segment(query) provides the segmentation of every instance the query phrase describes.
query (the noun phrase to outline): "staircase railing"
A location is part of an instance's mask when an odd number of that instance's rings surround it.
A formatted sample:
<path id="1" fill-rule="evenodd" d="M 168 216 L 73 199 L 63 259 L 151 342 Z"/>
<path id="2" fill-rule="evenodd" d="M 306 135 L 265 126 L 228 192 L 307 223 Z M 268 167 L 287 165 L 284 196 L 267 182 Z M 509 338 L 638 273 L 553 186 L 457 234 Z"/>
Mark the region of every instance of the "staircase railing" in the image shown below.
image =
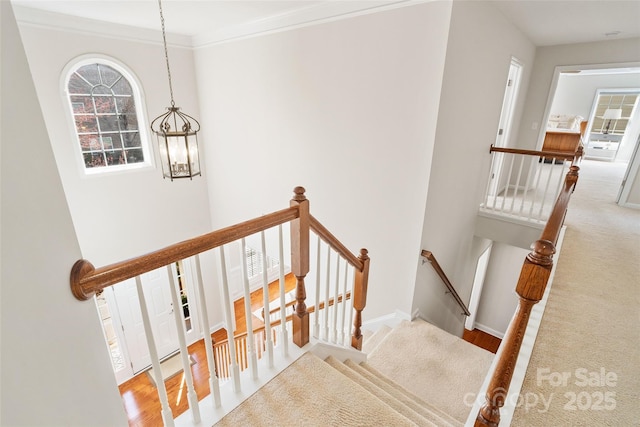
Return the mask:
<path id="1" fill-rule="evenodd" d="M 463 315 L 469 316 L 471 314 L 466 306 L 455 289 L 455 288 L 442 268 L 431 251 L 423 250 L 420 255 L 429 261 L 434 269 L 445 285 L 448 289 L 447 293 L 450 293 L 459 306 L 463 311 Z"/>
<path id="2" fill-rule="evenodd" d="M 229 347 L 229 339 L 225 339 L 213 343 L 216 370 L 218 378 L 223 382 L 231 378 L 231 373 L 228 367 L 232 364 Z M 239 371 L 243 371 L 249 367 L 247 357 L 247 331 L 234 335 L 233 339 Z M 263 356 L 266 346 L 267 339 L 264 325 L 253 329 L 253 334 L 257 357 L 259 359 Z M 307 312 L 311 314 L 332 306 L 348 301 L 351 297 L 351 293 L 347 292 L 346 296 L 340 293 L 337 298 L 331 297 L 327 305 L 324 301 L 320 301 L 317 306 L 313 305 L 307 308 Z M 272 318 L 271 327 L 282 325 L 280 307 L 270 309 L 271 320 Z M 272 329 L 272 340 L 276 346 L 280 339 L 276 329 Z M 294 304 L 294 300 L 284 305 L 291 308 Z M 286 322 L 290 322 L 292 318 L 292 314 L 286 316 Z M 264 307 L 262 311 L 264 318 Z"/>
<path id="3" fill-rule="evenodd" d="M 565 175 L 572 164 L 576 164 L 582 156 L 582 145 L 578 146 L 577 151 L 572 153 L 566 152 L 538 151 L 495 147 L 491 145 L 490 151 L 493 155 L 491 173 L 486 189 L 484 200 L 480 207 L 480 212 L 508 217 L 528 222 L 543 224 L 549 217 L 555 201 L 560 193 Z"/>
<path id="4" fill-rule="evenodd" d="M 498 426 L 500 419 L 500 410 L 504 405 L 510 385 L 512 377 L 532 308 L 543 297 L 553 264 L 553 255 L 556 250 L 556 245 L 564 220 L 571 195 L 575 188 L 578 178 L 579 167 L 573 164 L 565 178 L 564 183 L 548 221 L 541 235 L 540 239 L 534 242 L 532 251 L 526 256 L 516 288 L 519 299 L 519 305 L 502 342 L 498 360 L 485 395 L 485 402 L 478 414 L 475 423 L 475 427 L 486 426 Z"/>
<path id="5" fill-rule="evenodd" d="M 286 357 L 289 339 L 301 348 L 309 342 L 310 332 L 309 311 L 306 305 L 306 289 L 305 278 L 310 270 L 310 230 L 318 235 L 318 249 L 322 240 L 336 253 L 335 272 L 340 272 L 341 259 L 345 260 L 345 280 L 340 284 L 336 281 L 333 292 L 326 291 L 327 298 L 322 303 L 319 297 L 319 286 L 316 286 L 316 319 L 321 311 L 325 312 L 325 325 L 333 325 L 333 342 L 338 342 L 338 306 L 342 314 L 342 334 L 349 335 L 346 319 L 352 320 L 353 330 L 351 345 L 361 350 L 362 338 L 361 329 L 362 319 L 361 314 L 366 304 L 366 297 L 369 263 L 366 249 L 362 249 L 359 257 L 354 256 L 330 232 L 311 216 L 304 188 L 296 186 L 290 207 L 157 250 L 148 254 L 102 267 L 96 268 L 87 260 L 78 260 L 72 268 L 70 276 L 71 291 L 78 300 L 87 300 L 108 287 L 135 277 L 138 301 L 159 397 L 164 426 L 173 426 L 174 422 L 161 372 L 159 356 L 156 348 L 142 282 L 141 275 L 160 268 L 167 268 L 174 308 L 180 306 L 179 293 L 171 271 L 172 263 L 193 257 L 195 266 L 194 282 L 200 303 L 198 313 L 191 312 L 192 316 L 198 315 L 205 330 L 209 330 L 209 319 L 200 264 L 201 255 L 217 247 L 226 325 L 234 325 L 234 306 L 230 296 L 228 264 L 225 253 L 232 249 L 231 244 L 239 247 L 246 326 L 246 364 L 254 381 L 258 376 L 257 353 L 265 353 L 269 369 L 274 366 L 273 349 L 276 337 L 269 316 L 264 316 L 264 330 L 254 333 L 252 321 L 251 293 L 247 271 L 245 238 L 258 233 L 262 241 L 263 265 L 267 265 L 265 243 L 265 230 L 277 229 L 279 239 L 280 281 L 280 307 L 282 319 L 291 319 L 292 333 L 290 339 L 286 322 L 281 324 L 278 336 Z M 187 398 L 193 422 L 197 424 L 201 422 L 200 407 L 194 387 L 186 341 L 185 322 L 181 310 L 173 310 L 174 314 L 185 380 Z M 295 311 L 288 316 L 286 312 L 282 224 L 290 223 L 291 272 L 295 277 Z M 215 409 L 222 406 L 212 339 L 205 339 L 212 404 Z M 240 392 L 241 385 L 236 346 L 228 346 L 230 365 L 225 367 L 232 379 L 233 392 Z M 266 269 L 262 268 L 264 307 L 269 307 L 269 286 Z M 353 281 L 347 285 L 347 266 L 351 266 Z M 329 307 L 333 307 L 333 321 L 329 322 Z M 347 301 L 352 302 L 348 314 Z M 331 271 L 330 261 L 326 272 Z M 318 283 L 321 274 L 317 270 Z M 351 295 L 350 299 L 339 295 Z M 275 321 L 274 326 L 282 322 Z"/>

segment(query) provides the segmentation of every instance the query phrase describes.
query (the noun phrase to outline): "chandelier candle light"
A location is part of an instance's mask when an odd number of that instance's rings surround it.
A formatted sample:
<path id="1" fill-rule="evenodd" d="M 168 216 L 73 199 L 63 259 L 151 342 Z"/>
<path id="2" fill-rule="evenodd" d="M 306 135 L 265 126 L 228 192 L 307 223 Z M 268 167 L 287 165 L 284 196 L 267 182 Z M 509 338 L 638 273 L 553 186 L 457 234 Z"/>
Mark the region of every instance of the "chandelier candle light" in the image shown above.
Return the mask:
<path id="1" fill-rule="evenodd" d="M 162 30 L 163 41 L 171 99 L 171 106 L 167 108 L 167 112 L 153 120 L 151 124 L 151 129 L 157 136 L 164 178 L 168 177 L 172 180 L 179 178 L 191 178 L 201 174 L 197 137 L 197 133 L 200 129 L 200 125 L 196 119 L 180 111 L 180 108 L 175 106 L 168 55 L 164 21 L 161 0 L 158 0 Z"/>

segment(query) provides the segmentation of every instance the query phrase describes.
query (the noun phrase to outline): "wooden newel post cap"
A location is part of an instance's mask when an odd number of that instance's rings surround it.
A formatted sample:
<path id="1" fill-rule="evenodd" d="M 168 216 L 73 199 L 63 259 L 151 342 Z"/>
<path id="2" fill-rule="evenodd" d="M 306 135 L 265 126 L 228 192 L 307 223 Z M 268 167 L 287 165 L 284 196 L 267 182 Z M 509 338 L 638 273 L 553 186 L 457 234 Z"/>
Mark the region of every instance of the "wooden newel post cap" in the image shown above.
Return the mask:
<path id="1" fill-rule="evenodd" d="M 534 264 L 542 266 L 548 266 L 552 265 L 553 261 L 552 256 L 556 253 L 555 245 L 551 241 L 545 240 L 537 240 L 533 245 L 532 250 L 527 256 L 527 260 Z"/>
<path id="2" fill-rule="evenodd" d="M 298 201 L 302 201 L 306 200 L 305 192 L 305 188 L 301 186 L 298 186 L 294 188 L 294 195 L 293 200 Z"/>
<path id="3" fill-rule="evenodd" d="M 368 254 L 368 250 L 364 248 L 362 248 L 361 250 L 360 248 L 360 253 L 359 258 L 364 261 L 365 260 L 369 259 Z"/>

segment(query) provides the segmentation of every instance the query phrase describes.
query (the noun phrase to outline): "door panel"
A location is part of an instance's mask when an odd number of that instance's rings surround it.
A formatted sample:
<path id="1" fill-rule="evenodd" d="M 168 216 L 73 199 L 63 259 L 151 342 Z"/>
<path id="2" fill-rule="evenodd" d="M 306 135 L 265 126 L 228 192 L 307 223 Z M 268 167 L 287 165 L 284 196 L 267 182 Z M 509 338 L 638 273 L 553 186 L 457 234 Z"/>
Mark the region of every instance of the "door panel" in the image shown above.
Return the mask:
<path id="1" fill-rule="evenodd" d="M 159 357 L 162 358 L 174 352 L 179 348 L 171 298 L 169 282 L 166 268 L 161 268 L 141 276 L 142 283 L 148 307 L 151 326 Z M 132 367 L 134 373 L 139 372 L 151 364 L 145 332 L 140 309 L 138 296 L 134 278 L 114 286 L 114 292 L 120 313 L 126 343 Z"/>

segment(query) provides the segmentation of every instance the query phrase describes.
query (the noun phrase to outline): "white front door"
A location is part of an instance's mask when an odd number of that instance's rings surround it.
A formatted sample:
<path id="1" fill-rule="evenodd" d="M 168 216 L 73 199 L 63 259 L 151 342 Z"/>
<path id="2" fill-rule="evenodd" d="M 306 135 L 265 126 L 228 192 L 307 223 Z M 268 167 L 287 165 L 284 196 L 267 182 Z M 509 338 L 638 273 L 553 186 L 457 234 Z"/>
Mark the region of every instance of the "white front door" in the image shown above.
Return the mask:
<path id="1" fill-rule="evenodd" d="M 174 318 L 172 301 L 167 269 L 163 267 L 141 276 L 144 291 L 154 338 L 159 356 L 161 359 L 179 349 L 177 331 Z M 140 309 L 138 296 L 134 278 L 113 286 L 132 369 L 134 374 L 151 365 L 150 357 Z"/>

